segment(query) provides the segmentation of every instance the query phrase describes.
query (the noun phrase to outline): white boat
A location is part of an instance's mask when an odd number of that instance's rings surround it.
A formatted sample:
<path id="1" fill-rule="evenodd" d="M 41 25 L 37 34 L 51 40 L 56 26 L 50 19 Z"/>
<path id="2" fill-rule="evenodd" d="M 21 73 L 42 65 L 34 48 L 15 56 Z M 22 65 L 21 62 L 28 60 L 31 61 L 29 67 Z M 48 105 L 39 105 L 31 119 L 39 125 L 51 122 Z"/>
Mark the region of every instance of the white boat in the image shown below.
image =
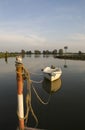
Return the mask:
<path id="1" fill-rule="evenodd" d="M 43 71 L 44 77 L 51 81 L 53 81 L 59 79 L 62 73 L 62 72 L 61 68 L 56 67 L 56 68 L 52 66 L 51 67 L 47 67 L 43 69 Z"/>

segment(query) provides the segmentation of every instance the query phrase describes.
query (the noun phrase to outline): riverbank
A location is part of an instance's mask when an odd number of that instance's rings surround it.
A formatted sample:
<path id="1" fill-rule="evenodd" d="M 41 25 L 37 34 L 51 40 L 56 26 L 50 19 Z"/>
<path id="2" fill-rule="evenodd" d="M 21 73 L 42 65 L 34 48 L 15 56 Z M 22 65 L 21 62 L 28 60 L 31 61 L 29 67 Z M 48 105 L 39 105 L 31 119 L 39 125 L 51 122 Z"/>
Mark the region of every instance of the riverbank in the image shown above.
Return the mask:
<path id="1" fill-rule="evenodd" d="M 64 59 L 77 60 L 85 60 L 85 54 L 79 54 L 81 55 L 77 54 L 68 54 L 70 55 L 66 54 L 68 55 L 58 55 L 54 57 L 57 58 Z"/>
<path id="2" fill-rule="evenodd" d="M 6 58 L 11 57 L 15 57 L 20 53 L 6 53 L 0 52 L 0 58 Z"/>

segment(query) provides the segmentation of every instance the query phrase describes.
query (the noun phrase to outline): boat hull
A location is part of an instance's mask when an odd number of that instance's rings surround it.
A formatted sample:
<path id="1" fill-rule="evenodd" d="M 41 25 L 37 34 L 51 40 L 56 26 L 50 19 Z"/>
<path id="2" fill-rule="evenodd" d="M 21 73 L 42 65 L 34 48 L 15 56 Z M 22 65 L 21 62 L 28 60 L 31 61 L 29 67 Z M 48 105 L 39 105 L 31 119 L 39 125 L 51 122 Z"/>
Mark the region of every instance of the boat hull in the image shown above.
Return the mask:
<path id="1" fill-rule="evenodd" d="M 44 79 L 42 83 L 42 86 L 45 91 L 50 94 L 57 92 L 61 87 L 61 78 L 58 79 L 52 82 L 49 80 L 45 78 Z"/>

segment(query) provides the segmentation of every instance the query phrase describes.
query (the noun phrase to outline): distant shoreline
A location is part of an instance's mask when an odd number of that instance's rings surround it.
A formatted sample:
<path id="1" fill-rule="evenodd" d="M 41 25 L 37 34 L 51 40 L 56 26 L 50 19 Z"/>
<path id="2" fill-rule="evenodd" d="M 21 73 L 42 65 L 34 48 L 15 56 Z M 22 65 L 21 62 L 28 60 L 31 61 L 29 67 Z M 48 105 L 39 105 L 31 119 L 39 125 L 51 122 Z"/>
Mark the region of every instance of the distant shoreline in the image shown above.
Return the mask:
<path id="1" fill-rule="evenodd" d="M 37 56 L 42 55 L 46 56 L 53 55 L 54 58 L 64 59 L 75 60 L 85 60 L 85 53 L 80 53 L 82 54 L 76 53 L 68 53 L 64 54 L 66 53 L 61 54 L 57 53 L 58 54 L 45 54 L 43 53 L 39 54 L 33 53 L 29 54 L 17 52 L 10 52 L 12 53 L 5 52 L 7 53 L 3 52 L 0 52 L 0 58 L 5 58 L 12 57 L 16 57 L 17 55 L 21 55 L 23 58 L 25 55 L 29 55 L 27 56 L 32 55 L 36 55 Z"/>
<path id="2" fill-rule="evenodd" d="M 61 55 L 54 57 L 56 58 L 63 59 L 76 60 L 85 60 L 85 54 L 80 55 L 78 54 L 75 55 L 75 54 L 71 55 L 65 55 L 59 56 Z"/>

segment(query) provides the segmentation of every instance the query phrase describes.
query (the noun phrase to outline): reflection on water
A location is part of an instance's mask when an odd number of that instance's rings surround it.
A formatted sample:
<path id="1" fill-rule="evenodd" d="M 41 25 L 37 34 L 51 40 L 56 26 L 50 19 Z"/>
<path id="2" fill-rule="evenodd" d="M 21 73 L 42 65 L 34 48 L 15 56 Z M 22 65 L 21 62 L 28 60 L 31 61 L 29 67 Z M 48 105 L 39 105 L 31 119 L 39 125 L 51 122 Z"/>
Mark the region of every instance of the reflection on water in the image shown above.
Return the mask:
<path id="1" fill-rule="evenodd" d="M 28 55 L 26 56 L 31 58 L 32 55 L 30 54 L 26 54 Z"/>
<path id="2" fill-rule="evenodd" d="M 67 62 L 65 58 L 64 68 L 65 68 L 69 67 L 67 66 Z"/>
<path id="3" fill-rule="evenodd" d="M 48 80 L 45 78 L 44 79 L 42 85 L 43 88 L 47 93 L 51 94 L 57 92 L 61 87 L 61 79 L 60 78 L 52 82 Z"/>
<path id="4" fill-rule="evenodd" d="M 35 54 L 34 57 L 36 58 L 38 58 L 42 55 L 38 54 Z"/>
<path id="5" fill-rule="evenodd" d="M 5 55 L 5 62 L 8 63 L 8 59 Z"/>

